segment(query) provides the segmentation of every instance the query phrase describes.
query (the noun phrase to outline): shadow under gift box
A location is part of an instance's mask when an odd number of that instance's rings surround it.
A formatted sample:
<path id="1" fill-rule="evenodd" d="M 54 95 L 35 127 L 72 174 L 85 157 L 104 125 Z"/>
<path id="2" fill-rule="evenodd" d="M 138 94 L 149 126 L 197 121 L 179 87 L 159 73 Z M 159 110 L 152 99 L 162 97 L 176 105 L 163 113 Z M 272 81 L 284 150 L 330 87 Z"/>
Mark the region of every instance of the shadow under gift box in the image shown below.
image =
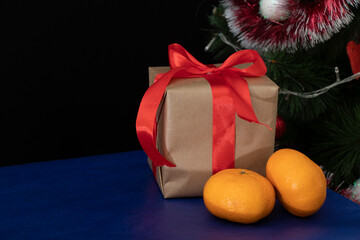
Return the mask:
<path id="1" fill-rule="evenodd" d="M 164 198 L 191 197 L 201 197 L 205 183 L 212 176 L 212 94 L 210 85 L 205 78 L 173 78 L 168 86 L 157 112 L 157 147 L 160 153 L 169 161 L 174 163 L 176 167 L 161 166 L 156 168 L 156 179 Z M 278 95 L 278 86 L 266 76 L 261 77 L 244 77 L 248 83 L 253 108 L 259 122 L 266 124 L 272 129 L 271 131 L 265 126 L 241 119 L 236 114 L 235 147 L 235 168 L 242 168 L 252 170 L 264 176 L 267 160 L 274 151 L 275 131 Z M 156 74 L 168 72 L 170 67 L 149 67 L 149 85 L 153 84 Z M 243 64 L 236 67 L 244 68 L 250 65 Z M 151 169 L 152 167 L 151 159 L 147 159 Z"/>

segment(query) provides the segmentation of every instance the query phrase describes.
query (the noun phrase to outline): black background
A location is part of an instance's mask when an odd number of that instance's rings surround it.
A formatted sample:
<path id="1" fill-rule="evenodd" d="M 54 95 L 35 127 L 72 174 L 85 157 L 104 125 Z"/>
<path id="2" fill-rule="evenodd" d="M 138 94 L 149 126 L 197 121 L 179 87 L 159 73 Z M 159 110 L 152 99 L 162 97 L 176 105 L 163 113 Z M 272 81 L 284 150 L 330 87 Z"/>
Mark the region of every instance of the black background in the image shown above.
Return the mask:
<path id="1" fill-rule="evenodd" d="M 208 17 L 218 1 L 165 1 L 76 1 L 2 1 L 0 13 L 0 61 L 1 85 L 0 89 L 1 115 L 1 152 L 0 165 L 5 165 L 76 157 L 140 149 L 135 130 L 135 120 L 141 98 L 147 88 L 148 80 L 147 70 L 148 66 L 168 65 L 167 50 L 168 45 L 175 42 L 180 43 L 199 60 L 205 63 L 213 63 L 212 55 L 203 51 L 211 36 L 203 29 L 209 29 Z"/>

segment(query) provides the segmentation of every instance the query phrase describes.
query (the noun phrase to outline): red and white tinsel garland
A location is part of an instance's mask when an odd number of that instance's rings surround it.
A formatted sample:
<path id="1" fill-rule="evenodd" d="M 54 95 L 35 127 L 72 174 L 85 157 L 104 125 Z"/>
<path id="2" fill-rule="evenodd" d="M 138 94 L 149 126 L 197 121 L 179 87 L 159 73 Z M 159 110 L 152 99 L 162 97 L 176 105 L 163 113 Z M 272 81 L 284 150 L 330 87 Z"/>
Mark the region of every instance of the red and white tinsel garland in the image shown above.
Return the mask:
<path id="1" fill-rule="evenodd" d="M 345 188 L 342 188 L 343 182 L 333 190 L 336 192 L 344 196 L 354 202 L 360 205 L 360 178 L 356 180 L 352 185 Z M 323 166 L 319 166 L 322 168 L 326 178 L 328 187 L 330 185 L 334 174 L 330 172 L 323 169 Z"/>
<path id="2" fill-rule="evenodd" d="M 345 189 L 340 190 L 339 193 L 343 195 L 354 202 L 360 205 L 360 179 L 359 179 L 352 184 L 352 185 Z"/>
<path id="3" fill-rule="evenodd" d="M 265 9 L 273 4 L 276 7 L 282 7 L 276 11 L 285 14 L 282 18 L 272 19 L 264 15 L 264 9 L 260 9 L 260 2 L 265 5 L 264 0 L 222 0 L 222 4 L 225 9 L 224 14 L 229 26 L 231 32 L 236 36 L 238 41 L 243 48 L 254 49 L 262 51 L 279 50 L 295 51 L 299 49 L 307 49 L 313 47 L 318 43 L 323 42 L 329 39 L 352 21 L 354 15 L 349 7 L 356 7 L 360 4 L 360 0 L 315 0 L 311 1 L 291 0 L 279 0 L 266 3 Z"/>

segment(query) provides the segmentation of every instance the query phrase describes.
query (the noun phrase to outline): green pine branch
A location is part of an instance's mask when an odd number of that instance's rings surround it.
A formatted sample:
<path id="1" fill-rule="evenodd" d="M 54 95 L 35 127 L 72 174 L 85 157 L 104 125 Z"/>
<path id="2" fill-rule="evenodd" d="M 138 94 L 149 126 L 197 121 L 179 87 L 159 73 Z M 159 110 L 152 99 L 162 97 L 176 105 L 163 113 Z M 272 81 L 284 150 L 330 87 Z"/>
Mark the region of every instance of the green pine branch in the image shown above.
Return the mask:
<path id="1" fill-rule="evenodd" d="M 234 49 L 230 46 L 226 44 L 220 39 L 219 35 L 220 33 L 224 35 L 229 41 L 236 45 L 238 45 L 236 41 L 236 39 L 230 31 L 226 20 L 223 14 L 224 12 L 224 7 L 221 5 L 217 6 L 219 7 L 214 8 L 212 15 L 209 16 L 209 21 L 211 25 L 212 25 L 214 29 L 210 32 L 212 33 L 209 37 L 209 42 L 213 40 L 213 41 L 208 51 L 214 54 L 214 58 L 220 61 L 223 61 L 234 52 Z"/>
<path id="2" fill-rule="evenodd" d="M 309 150 L 309 154 L 312 159 L 320 165 L 324 166 L 325 170 L 334 173 L 331 183 L 331 187 L 334 189 L 343 183 L 343 187 L 347 187 L 359 178 L 360 178 L 360 101 L 356 102 L 352 99 L 346 103 L 332 109 L 332 111 L 323 116 L 323 120 L 313 124 L 312 130 L 314 134 L 311 138 L 311 146 Z"/>
<path id="3" fill-rule="evenodd" d="M 267 74 L 280 88 L 300 93 L 315 91 L 333 83 L 336 79 L 334 68 L 313 60 L 305 53 L 296 52 L 296 54 L 292 54 L 284 52 L 272 52 L 270 53 L 266 53 L 265 57 L 268 70 Z M 327 107 L 336 99 L 338 88 L 328 91 L 327 93 L 315 98 L 307 99 L 292 95 L 285 95 L 281 94 L 279 97 L 279 103 L 278 107 L 280 115 L 288 119 L 295 119 L 301 121 L 310 121 L 326 111 Z"/>

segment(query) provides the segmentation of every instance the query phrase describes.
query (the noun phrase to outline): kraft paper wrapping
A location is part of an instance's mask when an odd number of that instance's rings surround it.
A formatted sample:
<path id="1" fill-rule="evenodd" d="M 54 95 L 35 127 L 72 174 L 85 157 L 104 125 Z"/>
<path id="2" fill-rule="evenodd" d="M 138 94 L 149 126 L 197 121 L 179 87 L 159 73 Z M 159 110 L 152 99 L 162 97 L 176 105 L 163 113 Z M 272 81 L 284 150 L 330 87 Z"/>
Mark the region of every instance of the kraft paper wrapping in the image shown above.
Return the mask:
<path id="1" fill-rule="evenodd" d="M 212 174 L 212 97 L 210 85 L 204 78 L 183 78 L 181 79 L 172 79 L 166 90 L 163 100 L 158 109 L 157 144 L 159 151 L 168 161 L 174 163 L 176 167 L 161 166 L 156 168 L 156 180 L 165 198 L 190 197 L 201 197 L 205 183 Z M 275 131 L 277 111 L 278 86 L 267 77 L 263 76 L 259 78 L 246 77 L 249 86 L 250 94 L 254 111 L 259 121 L 268 125 L 273 130 L 271 131 L 265 126 L 243 120 L 236 115 L 235 162 L 235 168 L 243 168 L 255 171 L 264 176 L 267 160 L 274 151 Z M 149 84 L 152 84 L 157 74 L 169 71 L 170 67 L 149 67 Z M 150 167 L 152 167 L 151 160 L 148 159 Z"/>

